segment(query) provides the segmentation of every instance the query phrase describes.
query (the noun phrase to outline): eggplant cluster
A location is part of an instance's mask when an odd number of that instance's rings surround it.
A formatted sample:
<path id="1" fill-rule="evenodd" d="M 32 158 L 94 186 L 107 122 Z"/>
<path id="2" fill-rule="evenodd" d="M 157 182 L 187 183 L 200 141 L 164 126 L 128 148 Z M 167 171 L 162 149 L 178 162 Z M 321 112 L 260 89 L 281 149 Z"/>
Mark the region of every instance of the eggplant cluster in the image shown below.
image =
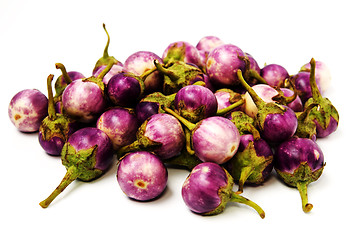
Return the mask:
<path id="1" fill-rule="evenodd" d="M 108 54 L 110 38 L 104 23 L 104 29 L 107 35 L 107 42 L 103 55 L 94 65 L 88 78 L 76 71 L 66 71 L 64 64 L 56 63 L 56 68 L 62 72 L 54 84 L 55 95 L 52 83 L 54 75 L 50 74 L 47 79 L 48 97 L 35 89 L 27 89 L 18 93 L 12 98 L 8 108 L 10 120 L 20 132 L 37 132 L 40 145 L 48 154 L 59 156 L 67 171 L 59 186 L 40 205 L 45 208 L 74 180 L 91 181 L 99 177 L 108 170 L 115 155 L 119 162 L 116 177 L 122 191 L 130 198 L 140 201 L 154 200 L 161 195 L 166 187 L 168 178 L 167 167 L 183 168 L 191 172 L 181 188 L 183 199 L 192 212 L 204 215 L 220 214 L 230 200 L 251 206 L 264 219 L 265 213 L 259 205 L 242 196 L 245 185 L 261 185 L 271 176 L 274 169 L 283 182 L 298 189 L 301 195 L 303 211 L 308 212 L 313 208 L 307 199 L 307 185 L 321 177 L 325 163 L 323 154 L 316 140 L 328 136 L 337 130 L 339 119 L 338 112 L 330 101 L 322 95 L 328 88 L 331 77 L 328 69 L 324 63 L 312 59 L 295 74 L 291 76 L 283 66 L 276 64 L 267 64 L 262 69 L 252 55 L 233 44 L 228 44 L 214 36 L 203 37 L 195 46 L 185 41 L 179 41 L 169 44 L 161 56 L 149 51 L 139 51 L 129 56 L 123 63 Z M 232 191 L 234 183 L 238 185 L 238 191 Z"/>

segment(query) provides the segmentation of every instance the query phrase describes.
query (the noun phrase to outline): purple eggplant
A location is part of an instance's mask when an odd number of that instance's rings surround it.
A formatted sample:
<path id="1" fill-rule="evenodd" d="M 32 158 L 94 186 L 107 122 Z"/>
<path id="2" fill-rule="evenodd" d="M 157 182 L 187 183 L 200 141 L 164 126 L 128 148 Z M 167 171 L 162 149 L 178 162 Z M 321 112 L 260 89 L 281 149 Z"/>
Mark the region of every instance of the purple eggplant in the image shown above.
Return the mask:
<path id="1" fill-rule="evenodd" d="M 324 155 L 317 143 L 311 139 L 294 137 L 280 144 L 276 150 L 275 155 L 275 163 L 274 167 L 279 177 L 288 185 L 292 187 L 295 187 L 299 190 L 302 202 L 302 208 L 304 212 L 308 212 L 312 209 L 313 205 L 308 203 L 307 192 L 307 185 L 317 180 L 321 176 L 325 164 L 324 161 Z"/>
<path id="2" fill-rule="evenodd" d="M 41 207 L 45 208 L 49 206 L 52 201 L 71 183 L 75 180 L 78 179 L 82 181 L 91 181 L 99 177 L 106 172 L 111 164 L 113 155 L 112 143 L 108 136 L 102 131 L 93 127 L 88 127 L 78 130 L 70 136 L 68 140 L 63 147 L 61 156 L 62 164 L 67 168 L 67 172 L 58 187 L 43 201 L 39 203 Z"/>
<path id="3" fill-rule="evenodd" d="M 156 54 L 152 52 L 146 51 L 138 51 L 127 58 L 124 63 L 124 71 L 132 73 L 138 76 L 143 80 L 145 87 L 145 92 L 150 93 L 162 90 L 163 75 L 156 70 L 154 63 L 155 58 L 158 62 L 163 62 L 162 58 L 161 58 Z"/>
<path id="4" fill-rule="evenodd" d="M 241 134 L 240 138 L 240 142 L 239 146 L 238 151 L 231 160 L 227 162 L 227 169 L 231 174 L 235 181 L 237 181 L 239 186 L 239 191 L 243 192 L 243 187 L 245 183 L 256 184 L 262 184 L 267 178 L 270 174 L 273 168 L 273 152 L 270 146 L 264 139 L 260 138 L 260 135 L 257 129 L 251 124 L 245 124 L 245 126 L 243 129 L 239 129 Z"/>
<path id="5" fill-rule="evenodd" d="M 24 132 L 34 132 L 38 131 L 42 121 L 48 114 L 48 99 L 43 93 L 36 89 L 26 89 L 21 91 L 14 95 L 9 104 L 8 109 L 8 115 L 10 120 L 19 131 Z"/>
<path id="6" fill-rule="evenodd" d="M 205 215 L 214 215 L 222 213 L 229 201 L 241 203 L 251 207 L 257 211 L 261 218 L 265 218 L 265 213 L 262 208 L 252 201 L 236 193 L 232 190 L 233 186 L 233 179 L 227 171 L 218 164 L 210 162 L 207 162 L 196 165 L 191 172 L 183 184 L 182 189 L 182 198 L 190 210 L 198 214 Z"/>
<path id="7" fill-rule="evenodd" d="M 225 43 L 219 38 L 215 36 L 206 36 L 202 38 L 201 38 L 197 44 L 196 47 L 198 50 L 202 50 L 208 52 L 210 52 L 215 48 Z"/>
<path id="8" fill-rule="evenodd" d="M 138 151 L 136 152 L 128 153 L 121 159 L 117 171 L 117 180 L 119 185 L 122 190 L 129 198 L 141 201 L 146 201 L 154 199 L 161 195 L 167 186 L 168 174 L 166 167 L 158 156 L 149 152 L 145 151 Z"/>
<path id="9" fill-rule="evenodd" d="M 315 78 L 319 87 L 320 87 L 320 90 L 323 94 L 329 88 L 331 81 L 331 74 L 329 69 L 327 65 L 321 61 L 316 61 L 315 74 Z M 310 72 L 311 67 L 311 63 L 307 63 L 301 67 L 300 72 Z"/>
<path id="10" fill-rule="evenodd" d="M 320 138 L 326 137 L 328 136 L 337 130 L 339 121 L 339 114 L 337 110 L 328 98 L 324 98 L 321 94 L 315 79 L 315 61 L 312 57 L 311 61 L 310 84 L 310 88 L 312 93 L 312 97 L 307 100 L 304 107 L 304 111 L 298 115 L 298 127 L 296 135 L 300 137 L 304 137 L 314 139 L 317 137 Z"/>
<path id="11" fill-rule="evenodd" d="M 270 64 L 266 65 L 261 69 L 260 74 L 270 86 L 281 86 L 285 79 L 289 78 L 289 75 L 287 71 L 283 66 L 276 64 Z"/>
<path id="12" fill-rule="evenodd" d="M 108 52 L 108 48 L 110 43 L 110 37 L 105 25 L 104 23 L 103 26 L 105 32 L 107 36 L 107 43 L 104 50 L 103 55 L 96 63 L 92 72 L 92 74 L 94 77 L 98 77 L 99 73 L 95 73 L 101 68 L 106 68 L 107 65 L 111 62 L 115 63 L 114 65 L 120 66 L 118 67 L 114 67 L 114 68 L 119 70 L 123 65 L 123 64 L 112 56 L 109 56 Z"/>
<path id="13" fill-rule="evenodd" d="M 108 103 L 105 96 L 105 86 L 102 80 L 103 76 L 110 70 L 114 63 L 115 62 L 110 62 L 109 64 L 98 77 L 90 76 L 92 77 L 76 80 L 71 82 L 64 90 L 62 96 L 62 101 L 63 109 L 64 113 L 77 120 L 84 123 L 90 123 L 96 121 L 99 116 L 104 112 L 106 108 Z"/>
<path id="14" fill-rule="evenodd" d="M 116 75 L 120 73 L 124 72 L 124 67 L 120 65 L 114 64 L 111 68 L 105 75 L 102 79 L 102 82 L 107 86 L 111 78 Z M 93 76 L 98 77 L 106 67 L 107 66 L 101 66 L 95 73 Z"/>
<path id="15" fill-rule="evenodd" d="M 193 64 L 201 68 L 203 65 L 198 49 L 191 44 L 187 42 L 183 41 L 178 41 L 170 44 L 167 47 L 164 51 L 162 55 L 163 62 L 166 64 L 171 62 L 180 61 Z"/>
<path id="16" fill-rule="evenodd" d="M 186 126 L 189 131 L 186 131 L 186 141 L 187 139 L 186 147 L 191 149 L 191 154 L 195 154 L 202 162 L 214 162 L 220 164 L 224 163 L 231 159 L 238 150 L 240 138 L 239 131 L 232 121 L 226 118 L 218 116 L 214 116 L 206 118 L 195 124 L 182 117 L 172 110 L 168 108 L 163 108 L 166 112 L 174 116 L 182 122 Z"/>
<path id="17" fill-rule="evenodd" d="M 170 158 L 178 155 L 181 151 L 184 146 L 185 142 L 185 135 L 182 127 L 179 121 L 174 117 L 168 114 L 162 113 L 152 115 L 152 116 L 145 121 L 139 128 L 137 132 L 137 140 L 130 144 L 123 147 L 119 149 L 117 153 L 119 158 L 123 156 L 126 153 L 134 151 L 151 151 L 158 155 L 162 160 Z"/>
<path id="18" fill-rule="evenodd" d="M 294 111 L 288 107 L 273 102 L 267 103 L 262 100 L 256 93 L 245 81 L 240 70 L 239 70 L 237 75 L 243 86 L 247 90 L 254 101 L 258 109 L 257 114 L 255 118 L 255 124 L 257 128 L 261 134 L 263 139 L 264 139 L 270 143 L 275 144 L 281 142 L 293 136 L 297 128 L 297 118 Z"/>
<path id="19" fill-rule="evenodd" d="M 144 84 L 142 80 L 137 76 L 131 73 L 119 73 L 112 77 L 109 82 L 106 88 L 106 92 L 109 99 L 114 105 L 124 107 L 134 107 L 137 103 L 144 92 Z"/>
<path id="20" fill-rule="evenodd" d="M 96 127 L 101 130 L 105 132 L 109 137 L 113 145 L 113 149 L 117 150 L 122 147 L 130 144 L 136 140 L 136 133 L 139 126 L 134 111 L 130 109 L 116 107 L 108 110 L 103 113 L 98 119 L 96 123 Z"/>
<path id="21" fill-rule="evenodd" d="M 180 89 L 177 93 L 174 100 L 174 106 L 177 113 L 191 122 L 195 123 L 205 118 L 210 117 L 216 114 L 217 108 L 217 100 L 213 92 L 209 89 L 203 86 L 197 85 L 190 85 Z"/>
<path id="22" fill-rule="evenodd" d="M 293 84 L 294 82 L 295 87 L 297 90 L 298 95 L 301 99 L 302 103 L 305 104 L 308 99 L 312 97 L 312 92 L 310 84 L 310 73 L 305 71 L 304 72 L 300 72 L 295 75 L 291 77 Z M 316 82 L 319 90 L 321 93 L 321 88 L 320 84 Z"/>
<path id="23" fill-rule="evenodd" d="M 209 77 L 213 85 L 221 87 L 229 87 L 234 86 L 239 84 L 239 80 L 237 77 L 237 70 L 239 69 L 245 73 L 246 65 L 245 61 L 241 59 L 241 56 L 245 56 L 244 52 L 238 47 L 232 44 L 222 44 L 211 51 L 208 56 L 206 64 L 206 70 Z"/>
<path id="24" fill-rule="evenodd" d="M 52 74 L 47 77 L 48 101 L 48 116 L 42 120 L 39 130 L 38 139 L 41 146 L 48 154 L 57 156 L 61 155 L 62 149 L 65 143 L 68 139 L 71 134 L 77 130 L 80 126 L 80 124 L 74 120 L 62 114 L 56 112 L 53 94 L 52 89 L 52 81 L 54 76 Z"/>

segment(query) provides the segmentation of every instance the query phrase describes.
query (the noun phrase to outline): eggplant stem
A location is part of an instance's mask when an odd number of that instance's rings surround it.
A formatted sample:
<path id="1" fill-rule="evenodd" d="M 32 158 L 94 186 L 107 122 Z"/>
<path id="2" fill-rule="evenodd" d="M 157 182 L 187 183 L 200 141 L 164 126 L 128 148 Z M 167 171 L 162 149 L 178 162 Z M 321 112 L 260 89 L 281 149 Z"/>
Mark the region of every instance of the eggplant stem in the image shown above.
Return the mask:
<path id="1" fill-rule="evenodd" d="M 304 181 L 299 181 L 297 184 L 297 188 L 300 194 L 302 203 L 302 208 L 305 213 L 310 212 L 313 207 L 313 205 L 309 203 L 308 202 L 307 191 L 307 187 L 308 183 Z"/>
<path id="2" fill-rule="evenodd" d="M 47 83 L 48 99 L 48 116 L 50 120 L 55 120 L 56 118 L 56 113 L 54 99 L 52 89 L 52 82 L 54 75 L 50 74 L 47 79 Z"/>
<path id="3" fill-rule="evenodd" d="M 243 86 L 248 92 L 252 98 L 258 109 L 262 108 L 263 107 L 265 103 L 254 90 L 254 89 L 247 84 L 242 74 L 242 71 L 239 69 L 237 72 L 237 74 L 238 78 Z"/>
<path id="4" fill-rule="evenodd" d="M 106 27 L 105 23 L 103 23 L 103 27 L 105 31 L 106 35 L 107 33 L 107 39 L 108 37 L 107 43 L 104 50 L 103 57 L 104 59 L 105 57 L 105 59 L 109 57 L 108 50 L 108 49 L 110 42 L 110 37 L 107 30 L 106 31 Z"/>
<path id="5" fill-rule="evenodd" d="M 196 124 L 189 122 L 189 121 L 178 114 L 171 109 L 167 107 L 163 106 L 162 105 L 162 109 L 166 112 L 177 118 L 177 119 L 191 131 L 193 131 L 193 130 L 196 126 Z"/>
<path id="6" fill-rule="evenodd" d="M 265 217 L 265 213 L 264 211 L 259 205 L 252 201 L 234 192 L 233 192 L 231 196 L 231 197 L 230 201 L 240 203 L 247 205 L 251 207 L 258 212 L 258 213 L 263 220 Z"/>
<path id="7" fill-rule="evenodd" d="M 233 109 L 242 105 L 245 103 L 245 99 L 240 99 L 240 100 L 236 102 L 225 108 L 218 110 L 217 109 L 216 115 L 220 116 L 224 115 L 229 112 L 233 110 Z"/>
<path id="8" fill-rule="evenodd" d="M 254 169 L 250 166 L 245 166 L 247 167 L 242 168 L 240 175 L 239 182 L 239 190 L 238 188 L 239 193 L 242 193 L 243 191 L 243 187 L 248 177 L 252 174 L 253 170 Z"/>
<path id="9" fill-rule="evenodd" d="M 317 85 L 315 78 L 315 74 L 316 62 L 314 58 L 312 58 L 310 62 L 311 67 L 310 72 L 310 84 L 312 95 L 314 102 L 318 102 L 322 97 Z"/>
<path id="10" fill-rule="evenodd" d="M 72 80 L 69 76 L 67 71 L 66 70 L 65 66 L 61 63 L 57 63 L 55 64 L 56 68 L 56 69 L 60 69 L 62 73 L 63 78 L 66 83 L 69 84 L 73 81 Z"/>
<path id="11" fill-rule="evenodd" d="M 154 64 L 156 68 L 158 71 L 159 72 L 163 74 L 168 76 L 172 81 L 177 81 L 179 78 L 180 77 L 173 72 L 165 68 L 161 65 L 157 59 L 155 59 L 154 62 Z"/>
<path id="12" fill-rule="evenodd" d="M 195 153 L 195 152 L 192 147 L 191 136 L 191 131 L 187 128 L 185 128 L 184 133 L 185 131 L 186 143 L 186 149 L 187 151 L 190 155 L 194 155 Z"/>
<path id="13" fill-rule="evenodd" d="M 72 166 L 68 168 L 66 173 L 60 184 L 57 187 L 57 188 L 49 195 L 50 196 L 38 204 L 43 208 L 47 208 L 54 199 L 71 183 L 75 180 L 77 179 L 77 178 L 80 174 L 76 167 L 74 166 Z"/>

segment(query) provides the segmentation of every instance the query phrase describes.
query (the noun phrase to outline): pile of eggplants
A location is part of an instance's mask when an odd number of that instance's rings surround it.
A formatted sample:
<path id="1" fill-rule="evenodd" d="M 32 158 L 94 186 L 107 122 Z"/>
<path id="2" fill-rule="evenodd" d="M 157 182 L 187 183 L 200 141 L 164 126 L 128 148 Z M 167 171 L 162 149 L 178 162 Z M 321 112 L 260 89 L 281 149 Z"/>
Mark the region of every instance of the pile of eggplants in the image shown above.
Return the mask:
<path id="1" fill-rule="evenodd" d="M 181 197 L 192 212 L 203 215 L 214 215 L 222 213 L 229 201 L 241 203 L 254 209 L 263 219 L 266 212 L 256 203 L 243 196 L 244 187 L 263 185 L 274 171 L 284 184 L 299 189 L 303 212 L 309 212 L 313 206 L 308 200 L 308 185 L 320 178 L 325 165 L 324 156 L 316 139 L 327 137 L 336 131 L 339 123 L 339 114 L 333 104 L 324 95 L 330 84 L 331 76 L 327 65 L 313 58 L 292 75 L 281 65 L 273 63 L 260 68 L 253 56 L 234 44 L 228 44 L 214 36 L 203 37 L 195 46 L 185 41 L 177 41 L 169 44 L 161 55 L 147 51 L 139 51 L 127 57 L 124 63 L 109 55 L 110 36 L 103 24 L 108 39 L 102 57 L 91 66 L 88 78 L 78 71 L 67 71 L 65 65 L 57 62 L 54 67 L 62 72 L 53 85 L 53 73 L 46 78 L 47 96 L 35 89 L 26 89 L 19 92 L 11 99 L 8 110 L 10 120 L 21 133 L 37 133 L 40 145 L 48 155 L 59 156 L 66 170 L 65 176 L 51 194 L 39 203 L 44 209 L 75 180 L 87 182 L 97 179 L 109 170 L 115 156 L 118 162 L 116 177 L 122 191 L 128 198 L 139 201 L 156 200 L 162 196 L 168 181 L 168 168 L 181 168 L 190 172 L 181 189 Z M 233 192 L 234 183 L 239 189 Z"/>

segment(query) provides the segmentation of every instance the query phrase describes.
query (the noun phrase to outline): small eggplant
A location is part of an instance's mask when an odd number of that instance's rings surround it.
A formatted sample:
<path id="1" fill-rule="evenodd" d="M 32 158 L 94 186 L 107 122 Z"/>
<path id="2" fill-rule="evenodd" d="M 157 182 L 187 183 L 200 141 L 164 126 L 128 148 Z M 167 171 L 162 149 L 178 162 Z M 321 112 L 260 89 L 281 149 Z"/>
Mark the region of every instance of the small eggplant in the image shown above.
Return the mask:
<path id="1" fill-rule="evenodd" d="M 82 181 L 91 181 L 101 176 L 105 172 L 107 171 L 112 161 L 113 151 L 111 142 L 108 136 L 102 131 L 93 127 L 87 127 L 79 130 L 72 134 L 64 146 L 61 154 L 62 164 L 66 167 L 67 171 L 61 182 L 55 190 L 43 201 L 38 204 L 42 207 L 47 208 L 56 197 L 71 183 L 75 180 L 78 179 Z"/>
<path id="2" fill-rule="evenodd" d="M 42 121 L 48 114 L 48 99 L 43 93 L 36 89 L 26 89 L 21 91 L 14 95 L 9 104 L 8 109 L 8 115 L 10 120 L 19 131 L 24 132 L 34 132 L 38 131 Z"/>
<path id="3" fill-rule="evenodd" d="M 288 140 L 280 144 L 276 150 L 275 155 L 275 163 L 274 167 L 279 177 L 288 185 L 292 187 L 296 187 L 300 193 L 302 204 L 302 208 L 304 212 L 308 212 L 312 209 L 313 205 L 308 203 L 307 192 L 307 185 L 317 180 L 321 176 L 325 164 L 324 161 L 324 155 L 320 148 L 315 141 L 305 138 L 292 137 Z"/>
<path id="4" fill-rule="evenodd" d="M 283 66 L 276 64 L 269 64 L 267 65 L 266 65 L 261 69 L 260 74 L 270 86 L 280 86 L 285 80 L 285 79 L 289 78 L 289 75 L 287 71 Z"/>
<path id="5" fill-rule="evenodd" d="M 168 174 L 166 167 L 158 156 L 152 153 L 145 151 L 138 151 L 136 152 L 128 153 L 121 159 L 117 171 L 117 180 L 119 185 L 121 189 L 129 198 L 141 201 L 148 201 L 156 198 L 161 195 L 167 186 Z"/>
<path id="6" fill-rule="evenodd" d="M 232 190 L 234 182 L 230 174 L 218 164 L 210 162 L 204 162 L 206 163 L 201 163 L 194 167 L 182 186 L 182 198 L 190 210 L 198 214 L 205 215 L 216 215 L 222 213 L 225 209 L 226 205 L 229 201 L 241 203 L 249 206 L 256 210 L 262 219 L 265 217 L 265 213 L 262 208 L 252 201 L 236 193 Z"/>
<path id="7" fill-rule="evenodd" d="M 331 79 L 331 74 L 329 69 L 327 65 L 321 61 L 316 61 L 315 74 L 315 78 L 317 82 L 317 83 L 320 87 L 321 92 L 324 93 L 330 87 Z M 311 67 L 311 63 L 307 63 L 301 67 L 300 72 L 310 72 Z"/>
<path id="8" fill-rule="evenodd" d="M 164 51 L 162 55 L 162 59 L 165 64 L 177 61 L 181 61 L 187 63 L 193 64 L 199 67 L 199 68 L 203 67 L 203 64 L 198 49 L 191 44 L 187 42 L 183 41 L 179 41 L 169 44 L 168 46 Z"/>
<path id="9" fill-rule="evenodd" d="M 185 135 L 182 127 L 179 121 L 174 117 L 168 114 L 162 113 L 153 115 L 145 121 L 139 128 L 137 132 L 137 140 L 132 143 L 121 148 L 117 152 L 118 158 L 122 157 L 125 153 L 137 151 L 151 151 L 158 155 L 162 160 L 170 158 L 178 155 L 181 151 L 184 146 L 185 142 Z"/>

